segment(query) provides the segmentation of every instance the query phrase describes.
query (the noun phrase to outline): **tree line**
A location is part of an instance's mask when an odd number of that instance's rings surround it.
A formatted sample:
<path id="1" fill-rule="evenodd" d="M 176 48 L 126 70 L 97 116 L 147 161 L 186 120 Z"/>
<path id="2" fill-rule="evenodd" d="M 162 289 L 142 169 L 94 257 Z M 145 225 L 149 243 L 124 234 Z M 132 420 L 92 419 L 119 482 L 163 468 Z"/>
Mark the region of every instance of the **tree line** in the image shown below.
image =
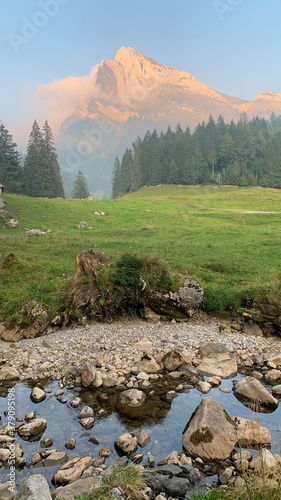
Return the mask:
<path id="1" fill-rule="evenodd" d="M 35 119 L 29 138 L 27 148 L 27 153 L 22 167 L 21 164 L 21 154 L 16 150 L 17 146 L 13 141 L 12 136 L 2 123 L 0 126 L 0 183 L 4 185 L 5 192 L 9 193 L 18 194 L 34 197 L 41 197 L 54 198 L 58 197 L 65 198 L 64 189 L 53 135 L 47 120 L 45 121 L 42 130 Z M 72 197 L 82 199 L 86 198 L 90 195 L 86 180 L 82 172 L 79 170 L 73 185 Z"/>
<path id="2" fill-rule="evenodd" d="M 166 132 L 157 133 L 156 128 L 152 133 L 148 130 L 142 141 L 138 136 L 132 147 L 126 149 L 121 161 L 116 157 L 113 169 L 112 178 L 112 198 L 117 198 L 129 192 L 135 191 L 144 186 L 152 186 L 160 184 L 183 184 L 187 185 L 208 184 L 220 184 L 244 186 L 256 186 L 281 188 L 281 116 L 271 115 L 270 121 L 256 117 L 250 120 L 245 112 L 241 114 L 238 124 L 231 121 L 228 125 L 220 115 L 216 121 L 210 116 L 207 122 L 199 123 L 192 134 L 188 126 L 184 131 L 179 123 L 173 131 L 169 125 Z"/>

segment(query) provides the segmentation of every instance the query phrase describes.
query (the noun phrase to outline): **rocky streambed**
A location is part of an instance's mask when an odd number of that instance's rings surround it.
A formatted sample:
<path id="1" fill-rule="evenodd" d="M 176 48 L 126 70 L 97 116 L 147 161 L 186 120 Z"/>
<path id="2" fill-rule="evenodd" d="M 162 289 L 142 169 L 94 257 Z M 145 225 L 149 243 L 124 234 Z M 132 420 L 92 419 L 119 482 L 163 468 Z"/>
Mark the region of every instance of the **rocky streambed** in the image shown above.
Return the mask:
<path id="1" fill-rule="evenodd" d="M 193 491 L 206 491 L 214 481 L 221 488 L 244 480 L 240 470 L 259 466 L 259 451 L 253 450 L 262 447 L 263 459 L 276 468 L 281 461 L 281 415 L 279 406 L 281 375 L 281 340 L 273 337 L 267 339 L 243 333 L 237 323 L 218 325 L 217 321 L 151 324 L 140 321 L 116 322 L 112 324 L 93 324 L 71 330 L 60 330 L 48 336 L 26 340 L 13 344 L 1 343 L 0 456 L 0 498 L 15 498 L 8 487 L 9 458 L 15 455 L 17 488 L 27 476 L 38 483 L 41 492 L 43 487 L 37 473 L 47 479 L 53 498 L 74 498 L 74 494 L 90 488 L 115 466 L 133 462 L 145 473 L 148 486 L 143 498 L 155 498 L 161 493 L 172 498 L 191 498 Z M 8 401 L 9 388 L 14 386 L 16 429 L 13 437 L 7 428 L 9 413 Z M 245 447 L 242 455 L 234 455 Z"/>

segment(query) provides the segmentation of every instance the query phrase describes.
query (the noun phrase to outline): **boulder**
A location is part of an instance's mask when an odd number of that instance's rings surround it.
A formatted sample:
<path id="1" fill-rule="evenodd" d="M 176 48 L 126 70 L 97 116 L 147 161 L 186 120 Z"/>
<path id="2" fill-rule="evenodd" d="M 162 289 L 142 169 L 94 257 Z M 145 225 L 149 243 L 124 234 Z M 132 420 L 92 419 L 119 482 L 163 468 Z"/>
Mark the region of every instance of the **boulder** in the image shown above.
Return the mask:
<path id="1" fill-rule="evenodd" d="M 263 337 L 263 333 L 261 329 L 256 323 L 252 322 L 246 322 L 243 328 L 243 333 L 246 335 L 250 335 L 258 337 Z"/>
<path id="2" fill-rule="evenodd" d="M 97 482 L 97 479 L 92 477 L 82 478 L 66 486 L 57 488 L 53 493 L 53 498 L 57 499 L 70 500 L 75 500 L 76 497 L 81 497 L 85 493 L 89 493 L 93 490 L 94 486 Z"/>
<path id="3" fill-rule="evenodd" d="M 122 404 L 127 404 L 130 406 L 135 407 L 139 406 L 144 402 L 146 398 L 145 393 L 139 390 L 135 389 L 128 389 L 130 390 L 123 391 L 120 395 L 120 400 Z"/>
<path id="4" fill-rule="evenodd" d="M 273 370 L 269 370 L 264 376 L 264 378 L 267 383 L 272 384 L 276 383 L 277 380 L 278 382 L 280 378 L 281 380 L 281 371 L 276 369 L 271 369 Z"/>
<path id="5" fill-rule="evenodd" d="M 117 438 L 114 443 L 115 446 L 118 451 L 121 451 L 122 454 L 128 455 L 136 451 L 137 447 L 137 437 L 133 436 L 129 433 L 125 433 Z"/>
<path id="6" fill-rule="evenodd" d="M 264 471 L 264 469 L 269 469 L 274 468 L 277 464 L 277 463 L 274 457 L 269 450 L 265 449 L 262 449 L 254 458 L 250 463 L 250 468 L 259 471 Z"/>
<path id="7" fill-rule="evenodd" d="M 201 392 L 204 394 L 208 393 L 211 389 L 212 387 L 210 383 L 200 380 L 197 385 L 196 388 Z"/>
<path id="8" fill-rule="evenodd" d="M 184 430 L 182 439 L 183 447 L 189 454 L 207 461 L 214 460 L 223 460 L 229 457 L 237 440 L 236 438 L 235 425 L 227 413 L 220 404 L 215 401 L 211 396 L 203 399 L 192 415 Z"/>
<path id="9" fill-rule="evenodd" d="M 153 357 L 146 354 L 137 364 L 137 373 L 143 372 L 151 374 L 155 374 L 160 372 L 163 369 L 161 367 L 156 361 Z"/>
<path id="10" fill-rule="evenodd" d="M 257 406 L 259 405 L 270 408 L 277 408 L 279 403 L 278 402 L 261 383 L 260 381 L 253 377 L 248 376 L 243 379 L 239 380 L 234 386 L 233 391 L 235 396 L 240 400 L 250 402 L 256 405 L 256 410 L 258 409 Z"/>
<path id="11" fill-rule="evenodd" d="M 63 485 L 70 484 L 74 482 L 80 478 L 86 469 L 92 465 L 92 456 L 89 455 L 82 458 L 78 457 L 72 459 L 62 466 L 55 474 L 52 479 L 52 483 L 56 486 L 59 485 Z"/>
<path id="12" fill-rule="evenodd" d="M 203 291 L 199 283 L 192 279 L 186 278 L 183 285 L 175 292 L 164 293 L 159 291 L 150 291 L 143 300 L 143 302 L 148 302 L 144 305 L 149 306 L 156 314 L 162 314 L 171 319 L 185 319 L 192 316 L 202 306 L 203 300 Z"/>
<path id="13" fill-rule="evenodd" d="M 142 430 L 136 434 L 138 445 L 142 447 L 146 446 L 151 440 L 150 436 L 148 435 L 146 431 Z"/>
<path id="14" fill-rule="evenodd" d="M 172 372 L 176 370 L 182 365 L 184 361 L 183 357 L 179 351 L 175 350 L 169 352 L 164 355 L 162 360 L 164 365 L 164 367 L 167 371 Z"/>
<path id="15" fill-rule="evenodd" d="M 44 476 L 37 474 L 30 476 L 24 480 L 14 500 L 52 500 L 52 499 L 47 481 Z"/>
<path id="16" fill-rule="evenodd" d="M 68 449 L 73 450 L 75 448 L 76 444 L 75 440 L 72 438 L 71 438 L 65 443 L 65 447 Z"/>
<path id="17" fill-rule="evenodd" d="M 15 487 L 12 489 L 9 482 L 2 484 L 0 484 L 0 496 L 1 500 L 15 500 L 16 491 L 16 487 Z"/>
<path id="18" fill-rule="evenodd" d="M 273 362 L 277 367 L 281 367 L 281 353 L 277 354 L 269 360 L 269 362 Z"/>
<path id="19" fill-rule="evenodd" d="M 0 462 L 6 462 L 8 459 L 10 455 L 10 451 L 9 449 L 1 448 L 0 449 Z"/>
<path id="20" fill-rule="evenodd" d="M 199 373 L 206 375 L 224 377 L 222 378 L 232 377 L 237 374 L 237 363 L 233 356 L 229 351 L 226 345 L 222 343 L 217 343 L 209 342 L 202 345 L 199 352 L 201 356 L 201 362 L 198 367 Z"/>
<path id="21" fill-rule="evenodd" d="M 237 436 L 237 441 L 236 445 L 240 447 L 251 448 L 261 445 L 270 444 L 271 440 L 271 435 L 269 430 L 265 427 L 260 426 L 257 422 L 240 417 L 232 417 L 232 419 L 235 424 Z"/>
<path id="22" fill-rule="evenodd" d="M 0 383 L 4 384 L 10 382 L 19 380 L 19 374 L 17 370 L 10 366 L 6 364 L 0 366 Z"/>
<path id="23" fill-rule="evenodd" d="M 39 403 L 45 400 L 46 398 L 46 394 L 44 391 L 37 387 L 34 387 L 32 390 L 30 397 L 33 402 L 35 403 Z"/>
<path id="24" fill-rule="evenodd" d="M 45 431 L 47 427 L 47 421 L 43 419 L 35 419 L 28 423 L 23 425 L 18 428 L 18 433 L 22 439 L 28 440 L 37 435 L 39 440 L 41 436 Z"/>
<path id="25" fill-rule="evenodd" d="M 86 388 L 91 387 L 96 377 L 96 370 L 94 366 L 88 362 L 87 362 L 85 363 L 84 363 L 81 369 L 81 372 L 82 386 Z"/>

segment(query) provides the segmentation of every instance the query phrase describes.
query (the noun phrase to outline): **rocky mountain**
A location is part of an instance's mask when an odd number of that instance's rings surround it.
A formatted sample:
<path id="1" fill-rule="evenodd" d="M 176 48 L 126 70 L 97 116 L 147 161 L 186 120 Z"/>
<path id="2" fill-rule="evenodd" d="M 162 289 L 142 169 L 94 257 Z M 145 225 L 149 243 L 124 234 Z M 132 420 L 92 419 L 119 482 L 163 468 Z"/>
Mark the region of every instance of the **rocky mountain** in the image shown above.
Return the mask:
<path id="1" fill-rule="evenodd" d="M 85 104 L 78 109 L 74 114 L 65 120 L 60 129 L 57 144 L 65 183 L 70 185 L 78 170 L 82 170 L 86 177 L 90 191 L 97 197 L 110 196 L 111 174 L 114 158 L 122 155 L 124 151 L 138 135 L 143 136 L 148 129 L 165 130 L 169 124 L 174 127 L 179 122 L 183 128 L 188 124 L 192 130 L 201 120 L 207 120 L 211 113 L 215 119 L 221 114 L 226 121 L 238 120 L 242 112 L 246 112 L 250 118 L 258 115 L 269 119 L 272 112 L 281 114 L 281 94 L 266 92 L 257 95 L 254 101 L 248 101 L 218 92 L 205 85 L 188 73 L 163 66 L 133 49 L 122 47 L 118 51 L 113 61 L 103 60 L 91 77 L 92 90 Z"/>

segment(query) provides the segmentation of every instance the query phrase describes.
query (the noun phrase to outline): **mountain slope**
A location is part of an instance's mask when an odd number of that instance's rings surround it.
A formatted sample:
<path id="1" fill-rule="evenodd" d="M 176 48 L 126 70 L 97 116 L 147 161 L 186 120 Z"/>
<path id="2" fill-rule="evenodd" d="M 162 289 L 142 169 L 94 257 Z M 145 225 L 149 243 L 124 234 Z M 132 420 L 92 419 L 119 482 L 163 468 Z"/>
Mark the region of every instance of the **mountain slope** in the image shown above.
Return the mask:
<path id="1" fill-rule="evenodd" d="M 257 115 L 268 118 L 273 111 L 277 114 L 281 114 L 281 95 L 271 92 L 266 92 L 257 95 L 255 101 L 248 101 L 217 92 L 199 81 L 188 73 L 163 66 L 133 49 L 121 47 L 112 62 L 103 60 L 91 77 L 92 93 L 88 98 L 86 105 L 82 106 L 62 124 L 59 134 L 58 147 L 62 169 L 71 180 L 80 168 L 85 173 L 90 190 L 98 197 L 104 195 L 109 196 L 110 192 L 111 172 L 115 155 L 121 155 L 124 151 L 138 135 L 142 135 L 149 129 L 165 130 L 169 124 L 173 126 L 179 123 L 184 127 L 188 125 L 192 128 L 200 121 L 207 120 L 211 113 L 215 119 L 220 113 L 226 121 L 238 120 L 241 112 L 246 112 L 250 118 Z"/>

